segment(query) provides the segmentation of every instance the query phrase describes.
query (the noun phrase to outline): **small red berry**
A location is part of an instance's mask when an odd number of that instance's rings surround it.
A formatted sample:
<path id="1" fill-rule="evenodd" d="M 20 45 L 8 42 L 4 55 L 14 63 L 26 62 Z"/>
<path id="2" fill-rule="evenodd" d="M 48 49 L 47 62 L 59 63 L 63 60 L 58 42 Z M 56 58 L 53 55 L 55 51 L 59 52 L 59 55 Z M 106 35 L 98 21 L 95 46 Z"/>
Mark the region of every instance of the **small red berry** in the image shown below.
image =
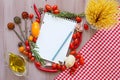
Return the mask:
<path id="1" fill-rule="evenodd" d="M 84 24 L 84 29 L 86 30 L 90 29 L 89 28 L 87 24 Z"/>

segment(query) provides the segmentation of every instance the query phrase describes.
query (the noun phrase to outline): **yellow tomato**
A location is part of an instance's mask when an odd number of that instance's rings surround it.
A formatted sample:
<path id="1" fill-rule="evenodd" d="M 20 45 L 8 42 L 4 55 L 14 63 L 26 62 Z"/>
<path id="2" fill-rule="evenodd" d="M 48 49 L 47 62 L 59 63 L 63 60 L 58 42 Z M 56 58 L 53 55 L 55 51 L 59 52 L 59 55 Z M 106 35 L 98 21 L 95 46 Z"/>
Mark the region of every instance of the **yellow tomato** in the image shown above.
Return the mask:
<path id="1" fill-rule="evenodd" d="M 40 26 L 38 22 L 33 22 L 32 25 L 31 32 L 33 37 L 38 37 L 40 29 Z"/>
<path id="2" fill-rule="evenodd" d="M 28 38 L 28 40 L 32 41 L 33 40 L 33 36 L 31 34 Z"/>

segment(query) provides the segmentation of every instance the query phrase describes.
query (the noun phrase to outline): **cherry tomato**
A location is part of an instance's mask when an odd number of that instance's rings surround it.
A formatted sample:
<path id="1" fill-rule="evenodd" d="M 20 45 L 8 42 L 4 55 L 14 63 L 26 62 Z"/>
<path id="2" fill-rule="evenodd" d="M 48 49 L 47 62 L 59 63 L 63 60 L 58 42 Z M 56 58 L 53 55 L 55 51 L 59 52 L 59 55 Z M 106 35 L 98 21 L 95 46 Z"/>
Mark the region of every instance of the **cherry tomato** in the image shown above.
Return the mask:
<path id="1" fill-rule="evenodd" d="M 83 20 L 81 18 L 77 16 L 76 19 L 77 23 L 79 23 Z"/>
<path id="2" fill-rule="evenodd" d="M 67 66 L 63 65 L 61 67 L 61 71 L 65 71 L 66 67 Z"/>
<path id="3" fill-rule="evenodd" d="M 72 37 L 73 40 L 77 38 L 77 36 L 75 32 Z"/>
<path id="4" fill-rule="evenodd" d="M 49 11 L 46 9 L 44 9 L 44 13 L 47 12 Z"/>
<path id="5" fill-rule="evenodd" d="M 36 44 L 37 38 L 34 37 L 33 40 L 34 44 L 35 42 Z"/>
<path id="6" fill-rule="evenodd" d="M 76 54 L 76 50 L 72 50 L 70 53 L 71 55 L 75 55 Z"/>
<path id="7" fill-rule="evenodd" d="M 33 36 L 31 34 L 28 39 L 28 40 L 33 41 Z"/>
<path id="8" fill-rule="evenodd" d="M 40 23 L 40 19 L 36 18 L 36 22 Z"/>
<path id="9" fill-rule="evenodd" d="M 24 53 L 27 57 L 29 53 L 26 51 L 24 51 Z"/>
<path id="10" fill-rule="evenodd" d="M 42 66 L 41 65 L 41 63 L 37 61 L 36 63 L 35 61 L 35 65 L 38 67 Z"/>
<path id="11" fill-rule="evenodd" d="M 30 20 L 31 18 L 32 20 L 34 16 L 31 12 L 29 15 Z"/>
<path id="12" fill-rule="evenodd" d="M 57 64 L 55 63 L 52 64 L 52 69 L 57 69 Z"/>
<path id="13" fill-rule="evenodd" d="M 84 65 L 84 59 L 81 55 L 81 57 L 79 61 L 80 65 Z"/>
<path id="14" fill-rule="evenodd" d="M 27 46 L 29 46 L 29 41 L 27 39 L 25 42 L 26 47 Z"/>
<path id="15" fill-rule="evenodd" d="M 86 30 L 90 29 L 89 28 L 87 24 L 84 24 L 84 29 Z"/>
<path id="16" fill-rule="evenodd" d="M 81 57 L 80 53 L 79 55 L 78 53 L 75 57 L 77 58 L 75 59 L 80 59 Z"/>
<path id="17" fill-rule="evenodd" d="M 18 48 L 20 50 L 18 51 L 22 53 L 25 49 L 24 46 L 22 46 Z"/>
<path id="18" fill-rule="evenodd" d="M 29 59 L 33 58 L 32 57 L 32 53 L 30 51 L 28 54 Z"/>
<path id="19" fill-rule="evenodd" d="M 30 59 L 31 61 L 35 61 L 35 57 L 32 56 Z"/>
<path id="20" fill-rule="evenodd" d="M 51 11 L 52 9 L 52 7 L 48 4 L 45 5 L 46 10 Z"/>
<path id="21" fill-rule="evenodd" d="M 79 39 L 75 39 L 74 42 L 75 45 L 79 45 Z"/>
<path id="22" fill-rule="evenodd" d="M 59 64 L 57 64 L 57 69 L 60 70 L 61 70 L 61 65 Z"/>
<path id="23" fill-rule="evenodd" d="M 78 38 L 80 38 L 81 34 L 80 32 L 76 32 L 77 39 Z"/>
<path id="24" fill-rule="evenodd" d="M 72 68 L 71 66 L 71 71 L 74 72 L 75 72 L 76 68 L 73 66 Z"/>
<path id="25" fill-rule="evenodd" d="M 26 50 L 29 51 L 30 51 L 30 46 L 26 46 Z"/>
<path id="26" fill-rule="evenodd" d="M 57 5 L 53 5 L 52 8 L 53 11 L 58 9 L 58 6 Z"/>
<path id="27" fill-rule="evenodd" d="M 75 62 L 74 65 L 75 68 L 78 68 L 79 64 L 78 66 L 78 62 Z"/>
<path id="28" fill-rule="evenodd" d="M 38 37 L 40 29 L 40 27 L 39 23 L 35 21 L 35 22 L 32 23 L 31 32 L 32 36 L 34 37 Z"/>
<path id="29" fill-rule="evenodd" d="M 72 50 L 75 49 L 74 42 L 72 42 L 71 41 L 70 46 L 69 48 Z"/>
<path id="30" fill-rule="evenodd" d="M 55 14 L 59 14 L 61 12 L 57 9 L 52 12 Z"/>

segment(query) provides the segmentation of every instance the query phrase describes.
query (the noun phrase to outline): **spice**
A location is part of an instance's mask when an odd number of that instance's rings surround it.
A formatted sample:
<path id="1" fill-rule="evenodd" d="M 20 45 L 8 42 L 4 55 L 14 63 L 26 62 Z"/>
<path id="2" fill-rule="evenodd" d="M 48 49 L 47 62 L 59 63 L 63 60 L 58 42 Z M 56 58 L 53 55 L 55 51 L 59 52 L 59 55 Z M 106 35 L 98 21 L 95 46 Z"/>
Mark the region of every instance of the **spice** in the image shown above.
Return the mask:
<path id="1" fill-rule="evenodd" d="M 21 22 L 21 18 L 17 16 L 14 17 L 14 21 L 16 24 L 20 24 Z"/>
<path id="2" fill-rule="evenodd" d="M 28 19 L 29 17 L 29 16 L 28 12 L 24 11 L 23 13 L 22 11 L 22 18 L 24 19 Z"/>
<path id="3" fill-rule="evenodd" d="M 24 35 L 20 24 L 21 22 L 21 18 L 17 16 L 15 18 L 14 16 L 14 21 L 19 27 L 19 29 L 24 40 L 25 40 L 25 36 Z"/>
<path id="4" fill-rule="evenodd" d="M 7 24 L 7 26 L 9 30 L 13 30 L 15 27 L 14 23 L 10 22 Z"/>

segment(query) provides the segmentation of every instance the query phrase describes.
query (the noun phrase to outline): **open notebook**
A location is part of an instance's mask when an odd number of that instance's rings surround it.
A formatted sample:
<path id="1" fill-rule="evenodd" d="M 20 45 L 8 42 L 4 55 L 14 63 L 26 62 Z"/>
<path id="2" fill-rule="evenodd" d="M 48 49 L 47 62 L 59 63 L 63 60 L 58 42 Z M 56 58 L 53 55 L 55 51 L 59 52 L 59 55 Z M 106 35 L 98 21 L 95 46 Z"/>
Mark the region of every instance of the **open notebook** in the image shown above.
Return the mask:
<path id="1" fill-rule="evenodd" d="M 56 63 L 60 61 L 63 62 L 65 59 L 67 52 L 69 48 L 69 43 L 70 45 L 71 40 L 74 30 L 76 24 L 77 23 L 71 20 L 60 18 L 56 17 L 53 15 L 49 13 L 45 13 L 42 25 L 41 26 L 40 34 L 39 35 L 36 43 L 39 48 L 38 50 L 41 57 L 44 59 L 54 62 L 56 62 Z"/>

